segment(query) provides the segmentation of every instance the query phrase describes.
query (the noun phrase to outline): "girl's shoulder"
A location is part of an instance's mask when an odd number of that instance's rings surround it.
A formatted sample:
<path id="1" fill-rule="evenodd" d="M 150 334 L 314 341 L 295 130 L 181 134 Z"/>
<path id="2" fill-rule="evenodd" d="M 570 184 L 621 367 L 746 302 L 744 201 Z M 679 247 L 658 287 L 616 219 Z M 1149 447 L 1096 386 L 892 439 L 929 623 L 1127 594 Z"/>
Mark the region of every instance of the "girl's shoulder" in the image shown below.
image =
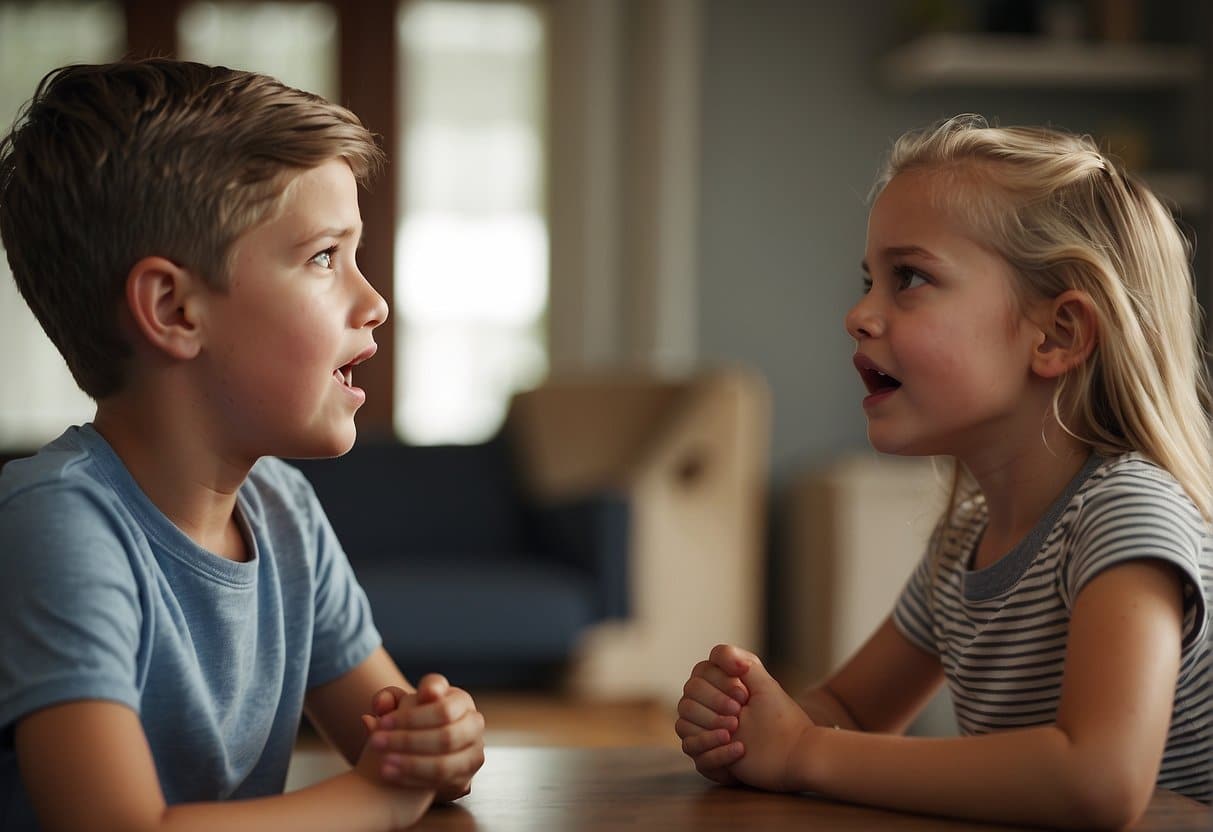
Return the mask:
<path id="1" fill-rule="evenodd" d="M 1127 501 L 1136 504 L 1145 501 L 1162 507 L 1169 505 L 1199 518 L 1199 510 L 1172 473 L 1145 455 L 1135 451 L 1112 456 L 1103 457 L 1077 492 L 1075 499 L 1085 505 L 1105 505 L 1112 502 Z"/>
<path id="2" fill-rule="evenodd" d="M 1103 458 L 1077 492 L 1061 518 L 1061 525 L 1068 530 L 1069 539 L 1106 542 L 1109 534 L 1121 534 L 1129 539 L 1158 541 L 1164 538 L 1183 543 L 1183 548 L 1199 554 L 1198 560 L 1204 561 L 1213 556 L 1213 529 L 1175 476 L 1156 462 L 1137 452 Z"/>

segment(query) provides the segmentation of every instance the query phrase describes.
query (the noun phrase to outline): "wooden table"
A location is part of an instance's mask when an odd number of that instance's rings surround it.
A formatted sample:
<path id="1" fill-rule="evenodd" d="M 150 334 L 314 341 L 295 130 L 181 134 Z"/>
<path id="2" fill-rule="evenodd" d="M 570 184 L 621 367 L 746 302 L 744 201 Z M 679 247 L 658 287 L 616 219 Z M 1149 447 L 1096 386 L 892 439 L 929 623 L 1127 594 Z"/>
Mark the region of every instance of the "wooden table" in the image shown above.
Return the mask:
<path id="1" fill-rule="evenodd" d="M 623 829 L 686 830 L 762 830 L 766 832 L 818 830 L 1003 830 L 1017 827 L 966 823 L 860 807 L 799 795 L 774 794 L 739 788 L 718 787 L 698 775 L 683 754 L 671 748 L 570 748 L 489 746 L 484 767 L 475 778 L 472 793 L 453 806 L 433 807 L 414 828 L 418 830 L 475 830 L 479 832 L 592 832 Z M 1157 792 L 1144 821 L 1134 829 L 1145 831 L 1213 829 L 1213 813 L 1204 805 L 1171 792 Z"/>

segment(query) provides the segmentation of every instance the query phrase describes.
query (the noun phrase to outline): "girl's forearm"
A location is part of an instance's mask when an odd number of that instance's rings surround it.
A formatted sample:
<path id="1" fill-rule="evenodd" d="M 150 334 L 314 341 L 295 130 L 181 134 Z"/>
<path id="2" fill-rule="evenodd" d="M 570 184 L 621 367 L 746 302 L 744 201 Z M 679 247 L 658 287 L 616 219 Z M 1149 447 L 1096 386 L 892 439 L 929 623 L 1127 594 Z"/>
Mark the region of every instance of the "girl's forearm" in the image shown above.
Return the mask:
<path id="1" fill-rule="evenodd" d="M 838 799 L 904 811 L 993 821 L 1073 828 L 1121 828 L 1143 814 L 1153 791 L 1154 772 L 1143 773 L 1078 749 L 1059 727 L 1046 726 L 978 736 L 951 738 L 923 738 L 812 728 L 792 755 L 793 778 L 799 788 Z"/>
<path id="2" fill-rule="evenodd" d="M 797 697 L 796 701 L 815 725 L 826 727 L 837 727 L 853 730 L 863 730 L 863 727 L 859 725 L 843 702 L 824 683 L 806 690 Z"/>
<path id="3" fill-rule="evenodd" d="M 334 828 L 353 832 L 389 832 L 409 826 L 419 819 L 433 801 L 433 791 L 396 788 L 374 784 L 352 770 L 302 789 L 282 795 L 238 801 L 185 804 L 168 807 L 157 829 L 167 832 L 208 832 L 217 829 L 233 832 L 271 832 L 279 830 L 294 832 L 331 832 Z"/>

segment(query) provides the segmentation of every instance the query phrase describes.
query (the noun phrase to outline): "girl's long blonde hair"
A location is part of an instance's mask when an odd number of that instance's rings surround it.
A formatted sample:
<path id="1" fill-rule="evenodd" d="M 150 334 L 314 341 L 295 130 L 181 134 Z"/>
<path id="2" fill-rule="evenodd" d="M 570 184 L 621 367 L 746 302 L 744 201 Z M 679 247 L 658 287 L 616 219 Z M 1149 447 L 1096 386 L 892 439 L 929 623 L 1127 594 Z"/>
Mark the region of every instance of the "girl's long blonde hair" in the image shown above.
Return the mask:
<path id="1" fill-rule="evenodd" d="M 895 143 L 874 189 L 878 193 L 894 176 L 914 169 L 937 173 L 935 196 L 945 201 L 978 240 L 1006 259 L 1020 280 L 1015 289 L 1020 298 L 1052 298 L 1071 288 L 1083 291 L 1093 300 L 1098 322 L 1097 344 L 1090 359 L 1060 379 L 1053 400 L 1053 412 L 1065 429 L 1104 456 L 1138 450 L 1175 476 L 1206 520 L 1213 521 L 1213 467 L 1207 371 L 1201 330 L 1203 317 L 1194 292 L 1189 246 L 1169 212 L 1148 188 L 1100 152 L 1093 139 L 1047 128 L 991 127 L 979 116 L 963 115 L 901 137 Z M 949 508 L 960 498 L 966 476 L 958 463 Z"/>

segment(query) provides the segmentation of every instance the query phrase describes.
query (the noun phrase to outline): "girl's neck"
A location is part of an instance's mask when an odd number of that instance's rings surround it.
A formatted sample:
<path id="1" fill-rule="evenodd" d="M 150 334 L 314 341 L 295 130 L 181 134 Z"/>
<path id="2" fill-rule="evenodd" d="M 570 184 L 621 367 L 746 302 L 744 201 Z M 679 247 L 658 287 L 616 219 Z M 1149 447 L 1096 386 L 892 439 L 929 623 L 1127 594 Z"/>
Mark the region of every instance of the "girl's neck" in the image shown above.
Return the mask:
<path id="1" fill-rule="evenodd" d="M 1018 447 L 993 449 L 962 461 L 976 480 L 986 501 L 988 521 L 973 563 L 974 568 L 984 568 L 1012 550 L 1036 525 L 1082 467 L 1090 455 L 1090 447 L 1068 434 L 1053 421 L 1035 440 Z"/>

